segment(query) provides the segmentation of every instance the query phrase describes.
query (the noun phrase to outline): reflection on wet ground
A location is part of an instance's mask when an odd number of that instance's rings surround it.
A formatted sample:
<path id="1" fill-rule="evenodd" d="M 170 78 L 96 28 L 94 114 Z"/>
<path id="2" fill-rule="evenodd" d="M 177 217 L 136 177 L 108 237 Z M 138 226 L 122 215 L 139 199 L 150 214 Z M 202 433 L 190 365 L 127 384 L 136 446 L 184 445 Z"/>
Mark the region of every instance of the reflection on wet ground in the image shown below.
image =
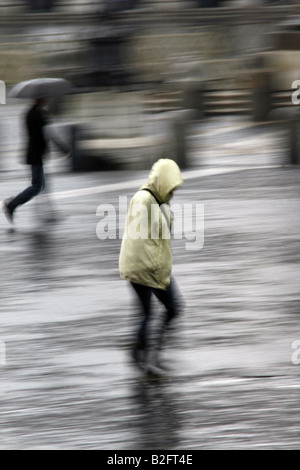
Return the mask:
<path id="1" fill-rule="evenodd" d="M 121 187 L 124 180 L 146 177 L 146 173 L 129 174 L 54 174 L 50 176 L 51 191 L 55 193 L 114 182 L 119 183 L 119 189 L 77 196 L 52 198 L 52 212 L 59 220 L 45 223 L 49 215 L 49 201 L 41 199 L 19 210 L 15 228 L 10 228 L 2 215 L 0 230 L 1 329 L 0 340 L 5 343 L 6 361 L 1 366 L 0 402 L 1 428 L 0 449 L 299 449 L 299 367 L 291 357 L 300 357 L 292 346 L 299 337 L 299 282 L 300 224 L 299 220 L 300 176 L 298 168 L 282 168 L 251 170 L 188 179 L 173 201 L 186 204 L 200 202 L 205 206 L 205 243 L 201 251 L 185 250 L 185 240 L 174 240 L 174 274 L 185 300 L 184 313 L 171 333 L 163 357 L 168 370 L 162 379 L 150 379 L 142 376 L 129 361 L 130 345 L 137 319 L 130 291 L 118 274 L 118 257 L 120 240 L 99 240 L 96 235 L 96 208 L 103 203 L 118 205 L 120 195 L 131 197 L 136 188 L 134 180 L 131 189 Z M 0 200 L 24 186 L 25 178 L 19 175 L 16 180 L 10 173 L 1 181 Z"/>

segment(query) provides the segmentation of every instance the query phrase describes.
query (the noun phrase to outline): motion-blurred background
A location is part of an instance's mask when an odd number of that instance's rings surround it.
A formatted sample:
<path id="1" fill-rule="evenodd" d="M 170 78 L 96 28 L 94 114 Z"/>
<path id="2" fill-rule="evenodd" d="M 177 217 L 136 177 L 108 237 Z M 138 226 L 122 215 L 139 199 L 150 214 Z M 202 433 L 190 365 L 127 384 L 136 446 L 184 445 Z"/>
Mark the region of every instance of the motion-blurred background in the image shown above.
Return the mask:
<path id="1" fill-rule="evenodd" d="M 204 123 L 208 117 L 239 116 L 251 122 L 294 121 L 296 109 L 291 100 L 293 82 L 300 77 L 299 63 L 300 11 L 299 3 L 294 0 L 277 1 L 265 0 L 182 0 L 178 1 L 136 0 L 3 0 L 0 7 L 0 77 L 8 88 L 20 81 L 43 76 L 68 78 L 73 84 L 72 94 L 51 103 L 53 114 L 68 126 L 63 129 L 76 147 L 73 153 L 73 169 L 136 168 L 148 168 L 157 157 L 173 155 L 183 167 L 192 165 L 192 161 L 187 162 L 186 138 L 193 129 L 192 123 Z M 8 99 L 9 106 L 1 108 L 1 119 L 4 136 L 2 151 L 9 151 L 10 139 L 5 137 L 5 121 L 20 104 Z M 285 139 L 290 161 L 297 161 L 297 152 L 292 123 L 288 128 L 288 140 Z"/>

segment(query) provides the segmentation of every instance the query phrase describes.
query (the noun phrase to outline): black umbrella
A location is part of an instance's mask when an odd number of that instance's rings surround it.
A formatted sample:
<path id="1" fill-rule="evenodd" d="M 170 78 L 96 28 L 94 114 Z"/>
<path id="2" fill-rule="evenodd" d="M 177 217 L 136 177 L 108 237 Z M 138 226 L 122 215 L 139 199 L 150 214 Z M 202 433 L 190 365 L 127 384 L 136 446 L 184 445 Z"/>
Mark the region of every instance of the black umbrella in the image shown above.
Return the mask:
<path id="1" fill-rule="evenodd" d="M 59 78 L 39 78 L 37 79 L 33 79 L 26 81 L 21 82 L 14 86 L 9 95 L 10 97 L 15 98 L 33 99 L 48 98 L 58 96 L 65 94 L 69 91 L 71 87 L 71 83 L 65 79 Z"/>

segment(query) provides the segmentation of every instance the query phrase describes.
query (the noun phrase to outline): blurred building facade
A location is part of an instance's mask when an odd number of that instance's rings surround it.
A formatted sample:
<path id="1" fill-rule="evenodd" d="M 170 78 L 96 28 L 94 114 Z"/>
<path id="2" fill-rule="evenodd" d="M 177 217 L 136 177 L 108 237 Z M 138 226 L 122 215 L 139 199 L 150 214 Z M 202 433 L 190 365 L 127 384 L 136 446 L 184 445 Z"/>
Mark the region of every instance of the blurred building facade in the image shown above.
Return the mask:
<path id="1" fill-rule="evenodd" d="M 237 75 L 237 82 L 242 83 L 242 74 L 249 75 L 249 68 L 257 67 L 256 55 L 269 53 L 268 66 L 276 68 L 275 52 L 293 50 L 295 67 L 299 61 L 294 58 L 298 43 L 296 36 L 285 43 L 282 38 L 282 30 L 287 28 L 288 22 L 294 22 L 294 34 L 300 17 L 300 5 L 294 0 L 275 1 L 263 0 L 224 0 L 216 3 L 217 8 L 207 8 L 209 0 L 163 0 L 2 0 L 0 7 L 0 65 L 3 74 L 0 78 L 8 83 L 15 83 L 21 78 L 44 73 L 66 73 L 71 70 L 88 68 L 92 61 L 91 42 L 93 38 L 117 36 L 128 34 L 128 39 L 122 48 L 123 60 L 136 70 L 140 71 L 142 80 L 166 81 L 190 76 L 203 81 L 226 79 Z M 289 67 L 288 53 L 282 58 L 283 68 Z"/>
<path id="2" fill-rule="evenodd" d="M 273 1 L 251 0 L 210 1 L 174 0 L 4 0 L 0 7 L 0 77 L 9 87 L 20 81 L 41 76 L 58 76 L 70 79 L 76 88 L 76 94 L 68 99 L 67 106 L 69 116 L 79 116 L 84 120 L 101 122 L 101 128 L 107 128 L 107 122 L 113 123 L 117 114 L 124 117 L 122 125 L 119 119 L 119 133 L 123 138 L 142 137 L 142 144 L 148 147 L 147 134 L 154 124 L 160 129 L 165 116 L 169 119 L 170 113 L 177 124 L 183 111 L 192 110 L 194 119 L 215 114 L 242 113 L 250 115 L 256 120 L 264 120 L 272 108 L 292 106 L 291 95 L 291 84 L 300 77 L 300 48 L 299 44 L 300 10 L 299 3 L 292 0 Z M 135 123 L 148 122 L 146 131 Z M 125 120 L 130 122 L 129 129 L 123 129 Z M 113 106 L 101 106 L 100 102 L 113 103 Z M 123 92 L 116 102 L 114 93 Z M 86 136 L 93 138 L 93 133 L 89 131 Z M 115 137 L 110 130 L 106 136 Z M 94 134 L 99 136 L 99 125 Z"/>

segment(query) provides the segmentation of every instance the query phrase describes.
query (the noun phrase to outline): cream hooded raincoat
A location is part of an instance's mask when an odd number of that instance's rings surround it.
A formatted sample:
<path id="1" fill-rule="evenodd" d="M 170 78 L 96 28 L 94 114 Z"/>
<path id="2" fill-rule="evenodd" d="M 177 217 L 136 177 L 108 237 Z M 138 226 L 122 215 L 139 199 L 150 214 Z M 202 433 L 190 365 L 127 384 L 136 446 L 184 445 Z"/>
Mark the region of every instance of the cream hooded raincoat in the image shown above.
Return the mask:
<path id="1" fill-rule="evenodd" d="M 168 204 L 172 192 L 182 185 L 183 181 L 179 167 L 172 159 L 161 159 L 154 164 L 151 170 L 148 183 L 139 190 L 132 199 L 129 206 L 119 261 L 120 274 L 123 279 L 142 285 L 165 290 L 169 286 L 172 269 L 172 256 L 170 231 L 171 221 L 171 214 Z"/>

